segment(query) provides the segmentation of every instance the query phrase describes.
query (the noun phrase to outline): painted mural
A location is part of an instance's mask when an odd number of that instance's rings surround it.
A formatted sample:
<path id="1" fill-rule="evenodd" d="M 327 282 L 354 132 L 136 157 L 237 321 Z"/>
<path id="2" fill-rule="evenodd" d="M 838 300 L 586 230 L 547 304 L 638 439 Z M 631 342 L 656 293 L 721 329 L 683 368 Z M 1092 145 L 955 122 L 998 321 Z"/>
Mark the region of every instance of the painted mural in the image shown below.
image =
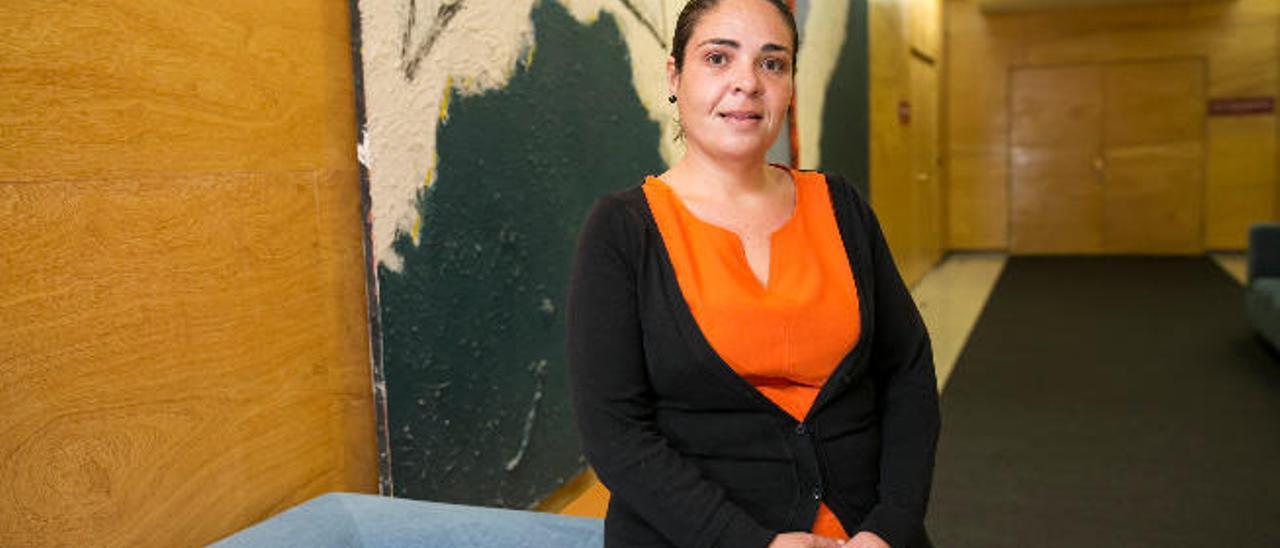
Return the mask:
<path id="1" fill-rule="evenodd" d="M 812 86 L 814 91 L 821 89 L 825 96 L 822 109 L 814 114 L 820 117 L 820 130 L 809 143 L 820 156 L 821 162 L 816 164 L 824 170 L 843 174 L 868 197 L 870 196 L 870 114 L 868 110 L 869 97 L 868 24 L 868 8 L 866 2 L 851 2 L 841 18 L 831 20 L 828 24 L 843 25 L 842 31 L 831 29 L 827 31 L 847 36 L 840 47 L 828 51 L 836 52 L 836 56 L 828 56 L 826 60 L 831 63 L 825 87 Z"/>
<path id="2" fill-rule="evenodd" d="M 532 506 L 585 469 L 569 407 L 565 362 L 563 309 L 576 231 L 596 195 L 640 183 L 644 174 L 659 173 L 681 154 L 674 107 L 666 101 L 665 63 L 671 31 L 684 0 L 352 0 L 361 124 L 358 151 L 366 187 L 371 339 L 383 493 L 410 498 L 517 508 Z M 799 143 L 819 143 L 829 82 L 845 42 L 845 13 L 839 2 L 799 1 L 796 6 L 803 33 L 816 37 L 802 45 L 797 99 L 815 105 L 797 110 Z M 802 145 L 800 161 L 809 167 L 841 154 L 824 147 Z M 781 143 L 769 154 L 772 161 L 790 163 L 790 143 Z M 802 152 L 812 146 L 812 161 Z"/>

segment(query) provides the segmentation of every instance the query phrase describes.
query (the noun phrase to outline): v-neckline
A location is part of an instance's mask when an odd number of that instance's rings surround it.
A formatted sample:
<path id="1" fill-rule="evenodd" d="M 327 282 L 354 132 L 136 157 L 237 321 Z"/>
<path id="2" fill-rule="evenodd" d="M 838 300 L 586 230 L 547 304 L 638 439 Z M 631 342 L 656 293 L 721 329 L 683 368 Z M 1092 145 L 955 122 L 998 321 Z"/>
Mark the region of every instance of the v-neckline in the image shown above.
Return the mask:
<path id="1" fill-rule="evenodd" d="M 727 238 L 731 239 L 741 266 L 746 270 L 747 275 L 754 283 L 753 287 L 762 293 L 771 293 L 771 289 L 775 287 L 780 261 L 776 260 L 777 240 L 782 233 L 796 223 L 801 211 L 801 190 L 799 181 L 793 169 L 784 168 L 792 184 L 793 200 L 791 211 L 787 219 L 769 232 L 768 264 L 766 266 L 766 279 L 762 280 L 757 276 L 747 256 L 746 247 L 741 235 L 731 229 L 701 218 L 686 206 L 683 200 L 670 185 L 657 176 L 651 176 L 668 194 L 682 216 Z M 783 170 L 782 166 L 773 166 Z"/>
<path id="2" fill-rule="evenodd" d="M 661 276 L 677 289 L 668 294 L 668 303 L 677 309 L 676 321 L 682 325 L 678 331 L 687 337 L 686 341 L 694 351 L 702 355 L 702 362 L 763 407 L 793 423 L 807 423 L 836 384 L 838 378 L 845 381 L 844 375 L 850 374 L 845 370 L 859 359 L 861 350 L 868 336 L 868 330 L 865 323 L 860 329 L 852 347 L 841 358 L 831 373 L 819 389 L 817 397 L 802 420 L 797 421 L 783 408 L 769 399 L 734 370 L 728 363 L 711 345 L 702 331 L 679 285 L 666 243 L 658 246 L 658 253 L 665 261 L 665 268 L 660 268 Z M 853 277 L 855 295 L 858 299 L 855 313 L 864 318 L 867 314 L 863 282 L 855 273 Z M 832 198 L 832 212 L 835 217 L 837 230 L 841 230 L 841 219 L 836 207 L 836 183 L 827 178 L 824 191 Z M 664 240 L 646 196 L 641 192 L 649 222 L 653 225 L 660 241 Z M 856 270 L 849 242 L 843 242 L 844 256 L 852 275 Z"/>

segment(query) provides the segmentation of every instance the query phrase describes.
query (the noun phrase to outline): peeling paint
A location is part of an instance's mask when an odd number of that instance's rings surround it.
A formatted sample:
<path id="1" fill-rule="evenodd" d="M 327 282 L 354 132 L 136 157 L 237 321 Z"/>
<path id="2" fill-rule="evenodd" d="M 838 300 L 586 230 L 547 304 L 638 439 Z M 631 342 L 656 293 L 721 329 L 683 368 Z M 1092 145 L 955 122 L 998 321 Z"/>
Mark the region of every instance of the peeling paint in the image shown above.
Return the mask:
<path id="1" fill-rule="evenodd" d="M 457 81 L 462 95 L 469 96 L 505 87 L 519 66 L 532 64 L 536 49 L 530 14 L 538 0 L 474 0 L 466 1 L 414 0 L 392 4 L 370 0 L 358 0 L 364 38 L 361 49 L 366 107 L 366 135 L 359 158 L 369 171 L 373 252 L 375 262 L 398 272 L 403 259 L 394 249 L 395 233 L 410 233 L 417 217 L 416 192 L 430 168 L 427 161 L 436 150 L 436 127 L 448 121 L 449 99 Z M 667 103 L 665 72 L 666 41 L 681 6 L 679 2 L 656 0 L 607 1 L 603 0 L 559 0 L 560 4 L 582 24 L 591 24 L 604 12 L 614 17 L 627 47 L 633 85 L 651 120 L 661 125 L 661 156 L 670 163 L 683 151 L 676 140 L 675 108 Z"/>
<path id="2" fill-rule="evenodd" d="M 530 368 L 535 378 L 535 388 L 527 414 L 525 423 L 518 450 L 514 457 L 503 466 L 508 473 L 514 471 L 520 464 L 529 445 L 537 415 L 538 406 L 543 397 L 545 381 L 547 361 L 543 359 L 531 364 Z"/>
<path id="3" fill-rule="evenodd" d="M 449 123 L 436 127 L 439 159 L 427 189 L 415 184 L 418 241 L 401 232 L 391 245 L 403 262 L 399 270 L 378 266 L 383 373 L 387 379 L 391 474 L 397 496 L 462 503 L 524 507 L 540 499 L 582 469 L 579 447 L 571 419 L 563 343 L 565 321 L 560 309 L 568 289 L 574 239 L 590 204 L 602 193 L 638 183 L 643 174 L 662 169 L 659 125 L 652 122 L 631 81 L 622 21 L 603 12 L 591 26 L 583 26 L 559 4 L 544 1 L 533 13 L 539 49 L 527 68 L 520 63 L 507 86 L 475 94 L 455 85 L 449 99 Z M 412 423 L 411 438 L 401 428 Z M 419 76 L 430 73 L 425 63 Z"/>

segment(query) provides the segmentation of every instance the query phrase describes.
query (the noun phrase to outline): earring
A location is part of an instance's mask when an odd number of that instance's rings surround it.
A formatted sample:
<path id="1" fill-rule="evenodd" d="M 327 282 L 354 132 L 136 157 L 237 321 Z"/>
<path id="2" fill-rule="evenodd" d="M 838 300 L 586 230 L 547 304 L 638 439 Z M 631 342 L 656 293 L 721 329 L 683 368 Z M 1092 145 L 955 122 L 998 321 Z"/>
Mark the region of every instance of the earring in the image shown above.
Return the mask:
<path id="1" fill-rule="evenodd" d="M 669 103 L 673 104 L 677 102 L 677 97 L 674 95 L 670 95 L 668 98 Z"/>

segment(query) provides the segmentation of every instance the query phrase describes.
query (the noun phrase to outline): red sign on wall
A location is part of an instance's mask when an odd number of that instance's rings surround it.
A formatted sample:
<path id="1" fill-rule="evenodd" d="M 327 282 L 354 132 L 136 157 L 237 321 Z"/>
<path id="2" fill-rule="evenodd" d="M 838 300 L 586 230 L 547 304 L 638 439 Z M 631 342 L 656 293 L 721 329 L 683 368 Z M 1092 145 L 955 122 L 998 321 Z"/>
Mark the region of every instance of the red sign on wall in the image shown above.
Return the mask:
<path id="1" fill-rule="evenodd" d="M 1209 116 L 1236 116 L 1258 114 L 1270 114 L 1274 112 L 1274 97 L 1247 97 L 1243 98 L 1227 98 L 1209 99 Z"/>

